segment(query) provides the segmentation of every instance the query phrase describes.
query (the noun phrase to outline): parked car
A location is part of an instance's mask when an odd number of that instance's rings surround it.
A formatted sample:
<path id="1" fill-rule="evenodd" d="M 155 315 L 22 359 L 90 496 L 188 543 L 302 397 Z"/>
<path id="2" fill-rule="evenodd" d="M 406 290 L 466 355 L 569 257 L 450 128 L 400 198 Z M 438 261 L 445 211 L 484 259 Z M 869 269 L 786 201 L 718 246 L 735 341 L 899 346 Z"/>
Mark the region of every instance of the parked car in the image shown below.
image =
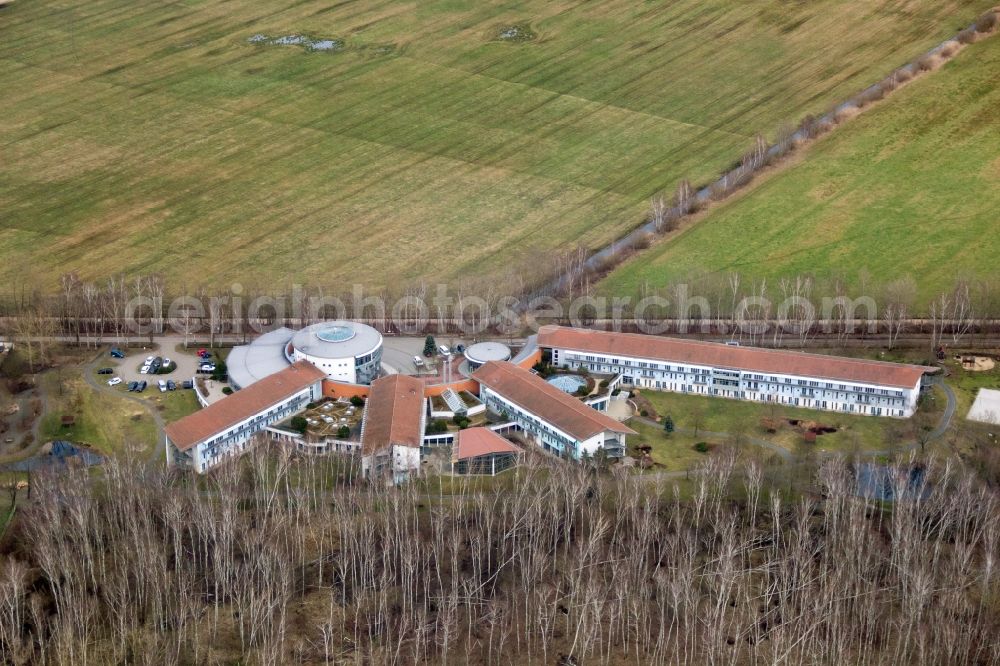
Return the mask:
<path id="1" fill-rule="evenodd" d="M 150 370 L 150 366 L 148 365 L 143 365 L 139 372 L 142 374 L 149 374 Z"/>
<path id="2" fill-rule="evenodd" d="M 167 386 L 166 381 L 162 379 L 158 381 L 158 387 L 161 393 L 162 392 L 166 392 L 167 390 Z"/>
<path id="3" fill-rule="evenodd" d="M 105 367 L 97 370 L 97 374 L 104 375 L 108 374 L 112 374 L 114 373 L 114 369 L 110 367 Z"/>
<path id="4" fill-rule="evenodd" d="M 127 389 L 129 392 L 133 392 L 137 390 L 138 388 L 139 382 L 137 381 L 132 381 L 128 383 Z"/>
<path id="5" fill-rule="evenodd" d="M 418 356 L 414 356 L 413 361 L 414 365 L 418 367 L 422 367 L 424 364 L 423 360 Z"/>
<path id="6" fill-rule="evenodd" d="M 216 369 L 216 365 L 209 363 L 203 364 L 199 367 L 199 372 L 206 373 L 213 373 Z"/>
<path id="7" fill-rule="evenodd" d="M 152 363 L 155 357 L 153 356 L 148 356 L 145 360 L 145 362 L 147 365 Z"/>
<path id="8" fill-rule="evenodd" d="M 144 380 L 143 380 L 138 383 L 137 392 L 142 392 L 146 389 L 148 385 L 146 381 Z"/>
<path id="9" fill-rule="evenodd" d="M 463 344 L 456 344 L 455 349 L 456 353 L 463 354 L 465 350 L 465 345 Z"/>
<path id="10" fill-rule="evenodd" d="M 169 380 L 166 382 L 167 388 L 169 391 L 173 391 L 177 388 L 176 384 L 173 380 Z"/>
<path id="11" fill-rule="evenodd" d="M 166 358 L 162 360 L 162 364 L 161 367 L 165 369 L 173 365 L 172 359 Z"/>
<path id="12" fill-rule="evenodd" d="M 110 379 L 107 382 L 109 386 L 115 386 L 122 383 L 122 379 L 119 377 L 114 377 Z"/>
<path id="13" fill-rule="evenodd" d="M 182 388 L 185 389 L 193 389 L 194 385 L 193 381 L 189 380 L 186 380 L 182 382 Z"/>
<path id="14" fill-rule="evenodd" d="M 121 350 L 113 347 L 110 351 L 110 355 L 115 358 L 122 359 L 125 355 Z"/>
<path id="15" fill-rule="evenodd" d="M 450 349 L 445 345 L 439 345 L 438 350 L 442 356 L 446 357 L 450 355 Z"/>

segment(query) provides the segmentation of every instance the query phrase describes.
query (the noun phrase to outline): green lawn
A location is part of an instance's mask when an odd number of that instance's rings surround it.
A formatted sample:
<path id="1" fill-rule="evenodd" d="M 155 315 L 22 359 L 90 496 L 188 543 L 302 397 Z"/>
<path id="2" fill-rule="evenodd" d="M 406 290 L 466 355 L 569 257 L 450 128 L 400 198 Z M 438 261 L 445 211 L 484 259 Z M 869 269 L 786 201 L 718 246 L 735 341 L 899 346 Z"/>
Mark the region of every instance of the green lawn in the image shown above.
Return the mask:
<path id="1" fill-rule="evenodd" d="M 937 73 L 919 79 L 813 145 L 796 164 L 774 174 L 740 198 L 709 211 L 705 219 L 647 251 L 612 273 L 599 287 L 608 294 L 630 294 L 680 281 L 708 284 L 734 271 L 742 274 L 744 283 L 765 277 L 774 296 L 780 277 L 811 274 L 824 283 L 840 277 L 860 291 L 864 284 L 883 284 L 906 275 L 914 277 L 923 304 L 954 284 L 955 276 L 997 276 L 996 259 L 1000 254 L 1000 236 L 996 233 L 1000 198 L 1000 90 L 996 77 L 1000 67 L 1000 39 L 992 37 L 969 47 Z"/>
<path id="2" fill-rule="evenodd" d="M 708 456 L 709 452 L 698 452 L 694 447 L 697 442 L 704 442 L 711 447 L 722 443 L 718 438 L 696 437 L 689 434 L 673 433 L 668 437 L 662 428 L 633 419 L 626 424 L 639 434 L 626 439 L 630 455 L 637 455 L 640 447 L 650 447 L 649 454 L 655 465 L 651 471 L 682 471 L 691 469 Z"/>
<path id="3" fill-rule="evenodd" d="M 88 444 L 105 453 L 113 455 L 125 451 L 127 447 L 140 452 L 151 450 L 156 443 L 156 427 L 148 412 L 139 405 L 91 387 L 85 383 L 79 371 L 66 369 L 60 376 L 52 373 L 43 376 L 48 385 L 49 408 L 43 416 L 40 431 L 40 440 L 64 439 Z M 68 427 L 61 425 L 62 415 L 73 415 L 75 423 Z"/>
<path id="4" fill-rule="evenodd" d="M 159 272 L 177 288 L 237 281 L 264 286 L 291 280 L 382 284 L 419 277 L 430 279 L 469 275 L 524 275 L 530 268 L 551 269 L 551 250 L 602 244 L 639 221 L 652 194 L 686 177 L 702 182 L 733 162 L 759 131 L 772 135 L 780 124 L 828 107 L 965 25 L 991 4 L 984 0 L 916 0 L 906 3 L 686 0 L 664 3 L 612 0 L 598 3 L 375 0 L 363 3 L 190 0 L 172 3 L 117 0 L 17 0 L 0 12 L 0 242 L 0 277 L 54 287 L 65 270 L 93 279 L 118 271 Z M 302 47 L 249 44 L 256 33 L 278 36 L 296 33 L 344 40 L 338 52 L 308 52 Z M 506 44 L 497 35 L 511 24 L 529 25 L 536 39 Z M 968 214 L 963 206 L 947 218 Z"/>
<path id="5" fill-rule="evenodd" d="M 747 443 L 748 438 L 765 440 L 794 453 L 802 452 L 804 448 L 818 452 L 834 452 L 851 453 L 855 451 L 889 449 L 893 445 L 913 442 L 913 426 L 929 421 L 935 424 L 944 404 L 943 397 L 936 397 L 924 407 L 918 421 L 862 416 L 710 397 L 647 390 L 641 392 L 653 405 L 660 416 L 670 415 L 685 437 L 690 436 L 691 445 L 698 441 Z M 815 444 L 805 446 L 803 431 L 788 423 L 789 419 L 815 422 L 824 426 L 837 428 L 837 432 L 819 435 Z M 778 426 L 775 433 L 768 433 L 761 423 L 764 418 L 770 418 Z M 709 432 L 730 434 L 724 440 L 711 436 Z M 696 437 L 693 431 L 697 428 L 700 432 Z M 659 433 L 648 433 L 657 438 Z"/>

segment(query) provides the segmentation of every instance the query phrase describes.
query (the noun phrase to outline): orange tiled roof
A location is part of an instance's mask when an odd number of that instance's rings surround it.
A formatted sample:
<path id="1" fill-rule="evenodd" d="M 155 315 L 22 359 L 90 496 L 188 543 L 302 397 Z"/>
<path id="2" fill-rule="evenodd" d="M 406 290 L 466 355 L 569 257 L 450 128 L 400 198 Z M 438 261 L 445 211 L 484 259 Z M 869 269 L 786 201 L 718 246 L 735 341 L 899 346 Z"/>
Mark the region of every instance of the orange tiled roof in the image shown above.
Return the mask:
<path id="1" fill-rule="evenodd" d="M 367 455 L 383 450 L 392 445 L 421 447 L 423 434 L 421 427 L 424 407 L 424 384 L 422 380 L 411 376 L 397 374 L 381 378 L 373 381 L 365 409 L 362 442 L 362 454 Z"/>
<path id="2" fill-rule="evenodd" d="M 299 361 L 287 368 L 260 380 L 247 387 L 221 399 L 214 403 L 167 426 L 166 435 L 179 450 L 186 450 L 224 430 L 265 410 L 324 378 L 327 374 L 307 361 Z"/>
<path id="3" fill-rule="evenodd" d="M 531 372 L 509 362 L 490 361 L 474 372 L 473 378 L 522 408 L 581 441 L 607 430 L 628 434 L 635 434 L 635 432 L 614 419 L 574 398 Z"/>
<path id="4" fill-rule="evenodd" d="M 453 460 L 456 462 L 480 456 L 492 454 L 509 453 L 520 454 L 522 450 L 487 427 L 475 427 L 459 431 L 457 444 L 454 448 Z"/>
<path id="5" fill-rule="evenodd" d="M 557 326 L 544 326 L 539 330 L 538 344 L 543 347 L 714 367 L 768 374 L 787 374 L 843 382 L 856 382 L 906 388 L 914 387 L 922 375 L 930 369 L 922 366 L 824 355 L 792 351 L 727 345 L 719 343 L 637 334 L 608 332 Z"/>

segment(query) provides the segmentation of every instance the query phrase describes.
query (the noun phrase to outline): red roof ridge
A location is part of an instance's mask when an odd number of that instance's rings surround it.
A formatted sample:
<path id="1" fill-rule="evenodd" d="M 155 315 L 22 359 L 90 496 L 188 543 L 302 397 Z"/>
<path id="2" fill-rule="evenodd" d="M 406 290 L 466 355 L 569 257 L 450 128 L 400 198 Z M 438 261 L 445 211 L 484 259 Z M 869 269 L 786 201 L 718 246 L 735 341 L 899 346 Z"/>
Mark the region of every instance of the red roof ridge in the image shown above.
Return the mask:
<path id="1" fill-rule="evenodd" d="M 608 430 L 625 434 L 637 434 L 633 430 L 600 411 L 567 394 L 530 371 L 509 362 L 491 361 L 482 366 L 473 373 L 473 378 L 488 387 L 504 394 L 504 397 L 530 412 L 537 415 L 581 441 L 603 431 Z M 515 382 L 514 386 L 507 385 L 504 392 L 497 386 L 505 380 L 497 374 L 502 374 L 509 380 Z M 567 410 L 573 414 L 558 413 L 560 408 Z"/>
<path id="2" fill-rule="evenodd" d="M 202 441 L 284 400 L 314 383 L 326 377 L 326 373 L 307 361 L 301 360 L 278 372 L 262 379 L 166 426 L 165 431 L 168 438 L 178 449 L 185 451 Z"/>
<path id="3" fill-rule="evenodd" d="M 366 455 L 380 450 L 390 445 L 399 445 L 414 448 L 421 446 L 423 434 L 420 430 L 420 423 L 423 415 L 424 401 L 424 380 L 408 375 L 394 374 L 374 380 L 366 403 L 362 436 L 362 453 Z M 416 396 L 417 400 L 413 402 L 409 401 L 409 396 Z M 414 413 L 404 413 L 409 409 Z"/>
<path id="4" fill-rule="evenodd" d="M 735 369 L 752 372 L 809 376 L 827 380 L 856 382 L 912 388 L 924 373 L 935 369 L 920 365 L 821 354 L 794 350 L 728 345 L 724 343 L 636 333 L 613 332 L 553 325 L 546 325 L 539 328 L 538 345 L 550 347 L 564 347 L 576 350 Z"/>
<path id="5" fill-rule="evenodd" d="M 453 461 L 457 461 L 495 453 L 513 453 L 518 454 L 524 451 L 489 428 L 480 426 L 459 431 L 456 444 L 454 448 Z"/>

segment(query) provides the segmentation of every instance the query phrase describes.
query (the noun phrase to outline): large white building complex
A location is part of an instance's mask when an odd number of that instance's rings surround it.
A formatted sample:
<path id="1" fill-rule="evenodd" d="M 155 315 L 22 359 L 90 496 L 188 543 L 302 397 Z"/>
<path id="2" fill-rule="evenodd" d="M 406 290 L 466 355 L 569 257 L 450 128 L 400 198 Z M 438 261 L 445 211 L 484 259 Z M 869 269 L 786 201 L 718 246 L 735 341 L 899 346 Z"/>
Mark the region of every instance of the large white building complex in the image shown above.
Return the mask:
<path id="1" fill-rule="evenodd" d="M 625 451 L 625 436 L 635 432 L 606 414 L 587 405 L 547 382 L 530 371 L 508 362 L 490 361 L 479 368 L 472 376 L 480 384 L 480 399 L 493 411 L 516 423 L 546 450 L 578 460 L 585 455 L 592 456 L 601 448 L 611 457 L 622 457 Z"/>
<path id="2" fill-rule="evenodd" d="M 166 426 L 166 452 L 168 464 L 193 470 L 202 473 L 228 459 L 243 453 L 253 436 L 271 425 L 289 417 L 321 397 L 324 372 L 307 362 L 298 362 L 198 411 Z"/>
<path id="3" fill-rule="evenodd" d="M 545 325 L 538 333 L 538 346 L 549 352 L 554 366 L 623 375 L 623 384 L 652 389 L 756 401 L 874 416 L 910 417 L 916 409 L 923 376 L 930 368 L 919 366 L 780 350 L 734 346 L 724 344 L 637 334 L 607 332 Z"/>

